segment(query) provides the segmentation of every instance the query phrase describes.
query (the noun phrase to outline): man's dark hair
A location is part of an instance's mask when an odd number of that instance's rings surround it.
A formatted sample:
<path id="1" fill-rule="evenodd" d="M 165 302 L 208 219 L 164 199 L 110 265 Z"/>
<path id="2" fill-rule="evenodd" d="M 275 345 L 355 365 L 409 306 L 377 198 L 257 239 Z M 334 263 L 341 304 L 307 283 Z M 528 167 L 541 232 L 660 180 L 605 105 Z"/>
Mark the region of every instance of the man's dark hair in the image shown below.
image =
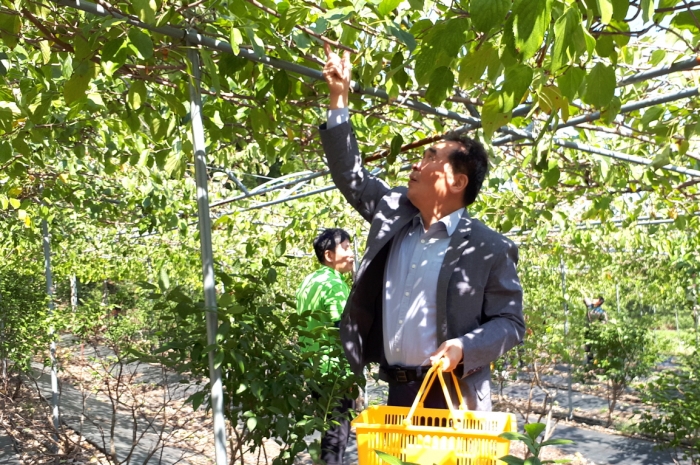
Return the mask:
<path id="1" fill-rule="evenodd" d="M 463 133 L 459 134 L 452 133 L 446 136 L 444 140 L 458 142 L 460 146 L 448 155 L 448 160 L 455 173 L 467 174 L 468 180 L 468 184 L 464 192 L 463 199 L 466 206 L 471 205 L 475 200 L 480 191 L 489 169 L 488 158 L 487 152 L 481 143 L 472 139 Z"/>
<path id="2" fill-rule="evenodd" d="M 325 251 L 335 251 L 337 246 L 346 240 L 350 240 L 350 235 L 345 230 L 338 228 L 329 228 L 322 231 L 313 243 L 315 253 L 317 258 L 321 264 L 325 264 L 325 259 L 324 255 Z"/>
<path id="3" fill-rule="evenodd" d="M 597 299 L 599 300 L 601 305 L 605 302 L 605 300 L 603 296 L 601 295 L 599 295 Z"/>

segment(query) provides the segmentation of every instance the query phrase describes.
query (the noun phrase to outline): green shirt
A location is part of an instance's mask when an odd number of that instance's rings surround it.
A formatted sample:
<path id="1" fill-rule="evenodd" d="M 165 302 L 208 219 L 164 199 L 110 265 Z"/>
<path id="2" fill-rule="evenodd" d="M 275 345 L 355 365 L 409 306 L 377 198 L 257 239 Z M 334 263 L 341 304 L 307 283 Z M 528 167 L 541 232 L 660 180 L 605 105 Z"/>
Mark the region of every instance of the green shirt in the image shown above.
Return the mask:
<path id="1" fill-rule="evenodd" d="M 306 277 L 296 292 L 297 304 L 297 312 L 301 313 L 305 311 L 314 310 L 319 311 L 317 315 L 325 320 L 311 319 L 308 323 L 307 329 L 311 330 L 320 326 L 333 326 L 340 319 L 349 294 L 349 288 L 338 271 L 324 265 L 316 271 Z M 323 356 L 318 367 L 322 373 L 337 373 L 338 359 Z M 320 351 L 319 341 L 303 337 L 299 341 L 303 351 Z"/>
<path id="2" fill-rule="evenodd" d="M 296 292 L 297 306 L 297 311 L 300 313 L 307 310 L 323 310 L 327 312 L 331 322 L 339 321 L 346 302 L 349 295 L 349 287 L 342 278 L 341 273 L 325 265 L 306 277 Z"/>

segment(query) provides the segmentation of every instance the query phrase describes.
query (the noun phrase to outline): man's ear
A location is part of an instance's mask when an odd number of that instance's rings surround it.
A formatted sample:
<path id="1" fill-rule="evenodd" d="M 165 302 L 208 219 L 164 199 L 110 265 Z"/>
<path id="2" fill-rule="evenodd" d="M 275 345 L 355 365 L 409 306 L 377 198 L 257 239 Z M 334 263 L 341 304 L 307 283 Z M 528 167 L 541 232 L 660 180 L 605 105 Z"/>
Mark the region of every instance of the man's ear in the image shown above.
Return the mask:
<path id="1" fill-rule="evenodd" d="M 456 193 L 462 191 L 467 188 L 468 182 L 468 176 L 463 173 L 453 173 L 453 181 L 451 185 L 451 190 Z"/>
<path id="2" fill-rule="evenodd" d="M 324 264 L 326 264 L 326 265 L 332 262 L 334 258 L 334 252 L 331 250 L 327 250 L 325 251 L 324 252 Z"/>

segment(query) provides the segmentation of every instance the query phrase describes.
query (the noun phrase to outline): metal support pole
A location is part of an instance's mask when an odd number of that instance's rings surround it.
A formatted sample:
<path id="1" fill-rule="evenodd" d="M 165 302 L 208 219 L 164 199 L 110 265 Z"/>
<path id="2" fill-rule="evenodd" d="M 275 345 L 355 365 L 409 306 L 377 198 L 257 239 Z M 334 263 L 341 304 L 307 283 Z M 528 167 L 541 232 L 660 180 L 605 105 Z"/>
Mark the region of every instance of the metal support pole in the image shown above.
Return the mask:
<path id="1" fill-rule="evenodd" d="M 616 283 L 616 295 L 617 311 L 618 317 L 620 312 L 620 308 L 619 289 L 619 283 Z"/>
<path id="2" fill-rule="evenodd" d="M 205 141 L 201 110 L 201 95 L 200 91 L 201 73 L 198 51 L 193 47 L 188 50 L 188 56 L 192 69 L 192 76 L 189 81 L 190 101 L 190 109 L 194 152 L 200 241 L 200 249 L 202 266 L 208 345 L 216 344 L 216 336 L 218 328 L 217 307 L 211 236 L 211 223 L 209 207 L 207 168 L 206 164 Z M 211 403 L 212 407 L 216 465 L 227 465 L 226 437 L 225 422 L 223 412 L 223 392 L 221 370 L 214 365 L 215 351 L 209 351 L 209 358 L 211 393 Z"/>
<path id="3" fill-rule="evenodd" d="M 565 339 L 568 339 L 569 329 L 569 312 L 568 303 L 566 299 L 566 270 L 563 258 L 560 258 L 561 281 L 562 285 L 562 294 L 564 314 L 565 318 L 564 329 Z M 567 376 L 568 396 L 568 411 L 567 418 L 571 419 L 573 414 L 572 391 L 572 364 L 569 363 Z"/>
<path id="4" fill-rule="evenodd" d="M 77 309 L 78 303 L 78 289 L 77 278 L 75 275 L 71 275 L 70 279 L 71 299 L 71 308 L 74 313 Z"/>
<path id="5" fill-rule="evenodd" d="M 682 348 L 682 339 L 680 334 L 679 323 L 678 311 L 677 306 L 675 310 L 676 331 L 677 335 L 676 338 L 678 342 L 679 350 L 680 352 Z"/>
<path id="6" fill-rule="evenodd" d="M 58 381 L 57 374 L 56 343 L 53 333 L 53 328 L 50 328 L 50 334 L 52 337 L 50 345 L 51 373 L 51 386 L 52 392 L 51 401 L 53 424 L 55 431 L 55 439 L 58 439 L 57 434 L 59 430 L 60 422 Z M 41 223 L 43 242 L 43 247 L 46 282 L 46 290 L 48 298 L 48 305 L 49 315 L 51 316 L 54 310 L 53 295 L 54 290 L 51 263 L 50 238 L 47 221 L 43 219 Z"/>

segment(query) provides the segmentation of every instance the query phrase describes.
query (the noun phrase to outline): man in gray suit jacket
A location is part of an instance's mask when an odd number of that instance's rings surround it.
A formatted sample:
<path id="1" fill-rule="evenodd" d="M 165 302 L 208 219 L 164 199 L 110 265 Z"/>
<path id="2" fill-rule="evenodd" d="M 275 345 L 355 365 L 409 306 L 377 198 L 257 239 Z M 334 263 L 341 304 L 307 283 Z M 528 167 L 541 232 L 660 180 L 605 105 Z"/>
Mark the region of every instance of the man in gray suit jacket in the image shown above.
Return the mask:
<path id="1" fill-rule="evenodd" d="M 330 90 L 330 111 L 327 125 L 321 125 L 321 139 L 333 180 L 350 204 L 371 224 L 366 249 L 342 317 L 340 331 L 344 349 L 353 370 L 358 374 L 370 362 L 380 363 L 380 377 L 389 382 L 389 405 L 410 405 L 429 366 L 443 358 L 446 372 L 455 370 L 468 408 L 472 410 L 490 410 L 490 364 L 522 340 L 525 330 L 522 308 L 522 290 L 516 271 L 518 251 L 512 242 L 469 216 L 465 208 L 475 200 L 488 170 L 488 159 L 483 145 L 464 136 L 452 137 L 427 149 L 421 161 L 413 165 L 408 187 L 391 188 L 365 170 L 348 117 L 347 107 L 351 66 L 347 51 L 342 59 L 326 45 L 327 62 L 323 71 Z M 436 385 L 426 401 L 425 407 L 446 408 L 446 403 Z"/>

